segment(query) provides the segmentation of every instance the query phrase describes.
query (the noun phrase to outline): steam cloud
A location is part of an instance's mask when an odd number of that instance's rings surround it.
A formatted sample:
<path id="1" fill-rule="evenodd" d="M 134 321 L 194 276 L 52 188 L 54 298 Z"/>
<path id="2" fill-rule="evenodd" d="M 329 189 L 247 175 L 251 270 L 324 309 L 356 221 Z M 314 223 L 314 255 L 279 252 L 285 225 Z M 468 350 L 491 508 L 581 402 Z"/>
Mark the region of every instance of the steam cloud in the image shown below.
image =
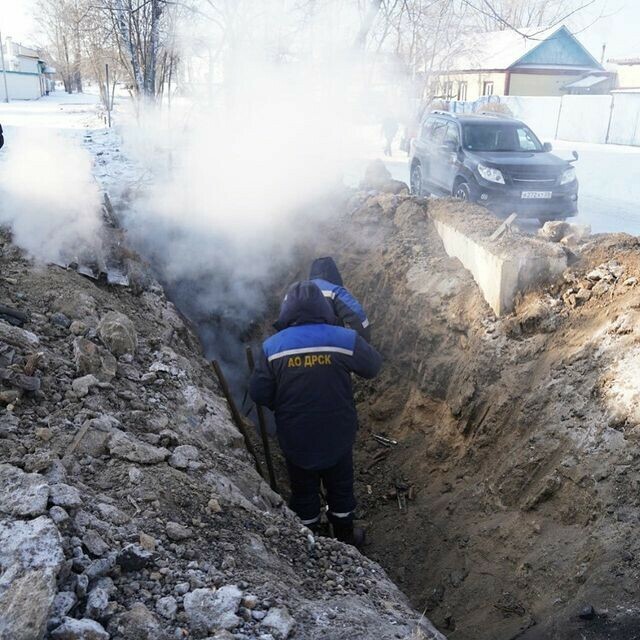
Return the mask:
<path id="1" fill-rule="evenodd" d="M 75 259 L 79 248 L 86 249 L 97 245 L 100 226 L 100 194 L 98 186 L 92 176 L 92 159 L 78 142 L 51 131 L 19 129 L 7 146 L 2 150 L 5 155 L 0 173 L 0 223 L 9 225 L 12 229 L 15 242 L 37 260 L 51 262 Z"/>
<path id="2" fill-rule="evenodd" d="M 212 101 L 204 94 L 200 100 L 189 100 L 188 109 L 174 104 L 169 126 L 163 129 L 161 115 L 145 113 L 135 127 L 123 131 L 126 152 L 156 175 L 154 184 L 132 207 L 124 220 L 131 240 L 144 255 L 149 256 L 174 301 L 198 327 L 207 355 L 242 363 L 238 338 L 264 311 L 275 289 L 284 287 L 297 246 L 317 233 L 319 222 L 327 223 L 336 212 L 326 197 L 341 181 L 341 175 L 353 155 L 358 133 L 353 124 L 358 114 L 357 88 L 361 85 L 357 68 L 348 54 L 317 60 L 306 59 L 286 64 L 270 61 L 265 49 L 254 42 L 234 64 L 235 74 Z M 148 153 L 161 140 L 165 151 Z"/>

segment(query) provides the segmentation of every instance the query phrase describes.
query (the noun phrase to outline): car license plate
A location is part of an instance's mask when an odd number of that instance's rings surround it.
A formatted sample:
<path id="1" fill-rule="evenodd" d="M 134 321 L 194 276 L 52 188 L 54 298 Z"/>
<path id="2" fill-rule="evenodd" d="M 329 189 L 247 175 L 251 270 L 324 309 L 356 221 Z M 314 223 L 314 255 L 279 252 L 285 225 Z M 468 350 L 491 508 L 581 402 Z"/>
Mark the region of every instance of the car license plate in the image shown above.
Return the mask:
<path id="1" fill-rule="evenodd" d="M 521 195 L 522 199 L 548 199 L 552 198 L 552 191 L 522 191 Z"/>

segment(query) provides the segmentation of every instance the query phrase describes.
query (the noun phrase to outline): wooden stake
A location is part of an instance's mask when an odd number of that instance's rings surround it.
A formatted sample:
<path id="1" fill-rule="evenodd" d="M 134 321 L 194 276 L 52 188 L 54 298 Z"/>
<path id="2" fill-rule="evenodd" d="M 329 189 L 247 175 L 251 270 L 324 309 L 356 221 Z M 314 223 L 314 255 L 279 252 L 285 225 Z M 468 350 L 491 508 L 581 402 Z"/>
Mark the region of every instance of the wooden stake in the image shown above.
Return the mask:
<path id="1" fill-rule="evenodd" d="M 212 366 L 217 376 L 219 382 L 228 404 L 233 420 L 243 437 L 246 448 L 254 459 L 256 468 L 259 474 L 264 477 L 259 460 L 257 456 L 254 448 L 250 440 L 246 429 L 246 425 L 236 405 L 223 372 L 218 362 L 214 359 Z"/>
<path id="2" fill-rule="evenodd" d="M 256 404 L 256 410 L 258 418 L 258 422 L 266 461 L 268 470 L 271 489 L 277 492 L 278 491 L 276 478 L 271 455 L 263 407 Z M 251 347 L 247 345 L 246 350 L 247 363 L 249 367 L 250 373 L 253 373 L 255 366 L 254 358 Z"/>

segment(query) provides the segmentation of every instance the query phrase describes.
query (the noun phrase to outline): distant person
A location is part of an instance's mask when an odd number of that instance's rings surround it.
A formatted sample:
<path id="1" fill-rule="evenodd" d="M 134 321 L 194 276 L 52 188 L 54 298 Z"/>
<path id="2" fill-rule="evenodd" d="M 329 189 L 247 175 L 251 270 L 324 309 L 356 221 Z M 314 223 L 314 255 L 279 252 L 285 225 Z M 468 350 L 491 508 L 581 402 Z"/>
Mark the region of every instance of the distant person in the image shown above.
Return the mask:
<path id="1" fill-rule="evenodd" d="M 3 130 L 1 124 L 0 125 L 0 149 L 3 147 L 4 143 Z"/>
<path id="2" fill-rule="evenodd" d="M 392 143 L 397 133 L 399 127 L 397 119 L 393 117 L 388 117 L 384 119 L 382 126 L 382 132 L 386 142 L 384 153 L 385 155 L 390 157 L 392 154 Z"/>
<path id="3" fill-rule="evenodd" d="M 322 483 L 325 489 L 328 506 L 328 517 L 337 540 L 358 546 L 364 542 L 364 531 L 354 528 L 354 513 L 356 506 L 352 451 L 358 426 L 357 415 L 353 394 L 351 373 L 370 380 L 378 374 L 382 361 L 381 356 L 353 330 L 336 326 L 334 313 L 317 285 L 310 281 L 296 282 L 289 288 L 282 304 L 279 318 L 275 325 L 278 332 L 264 342 L 262 352 L 250 380 L 249 393 L 256 404 L 265 406 L 275 412 L 276 434 L 287 464 L 291 488 L 290 507 L 310 530 L 317 532 L 320 524 L 321 512 L 320 492 Z"/>
<path id="4" fill-rule="evenodd" d="M 330 303 L 336 316 L 341 324 L 353 329 L 369 343 L 371 339 L 371 332 L 370 323 L 363 308 L 356 298 L 344 287 L 342 277 L 334 260 L 330 257 L 323 257 L 317 259 L 312 263 L 309 276 L 310 280 L 317 284 L 325 297 Z"/>

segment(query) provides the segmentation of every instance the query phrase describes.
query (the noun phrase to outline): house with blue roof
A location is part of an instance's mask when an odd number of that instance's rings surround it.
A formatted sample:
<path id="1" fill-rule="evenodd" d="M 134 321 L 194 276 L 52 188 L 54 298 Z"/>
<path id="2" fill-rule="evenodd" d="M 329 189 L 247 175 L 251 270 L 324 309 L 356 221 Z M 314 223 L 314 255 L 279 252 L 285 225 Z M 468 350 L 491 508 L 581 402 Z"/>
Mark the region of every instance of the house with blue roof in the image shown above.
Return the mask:
<path id="1" fill-rule="evenodd" d="M 569 93 L 608 93 L 615 87 L 615 75 L 603 67 L 564 25 L 550 29 L 538 27 L 475 34 L 460 46 L 446 61 L 446 68 L 433 73 L 429 92 L 434 97 L 450 100 L 475 100 L 481 96 L 497 95 L 528 96 L 558 96 Z"/>

